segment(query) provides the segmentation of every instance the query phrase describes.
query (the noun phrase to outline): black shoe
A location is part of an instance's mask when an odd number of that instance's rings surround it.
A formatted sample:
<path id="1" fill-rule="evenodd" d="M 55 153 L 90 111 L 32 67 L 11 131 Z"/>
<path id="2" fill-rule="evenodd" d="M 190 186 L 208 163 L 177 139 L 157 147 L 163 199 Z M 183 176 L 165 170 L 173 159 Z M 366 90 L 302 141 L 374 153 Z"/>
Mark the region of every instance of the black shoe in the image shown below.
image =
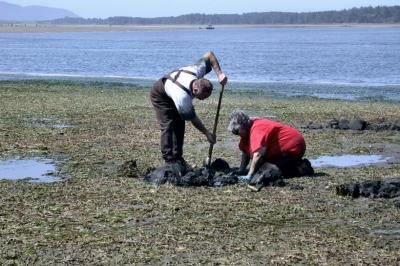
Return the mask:
<path id="1" fill-rule="evenodd" d="M 192 166 L 188 164 L 184 158 L 181 158 L 176 161 L 179 163 L 188 171 L 192 170 Z"/>

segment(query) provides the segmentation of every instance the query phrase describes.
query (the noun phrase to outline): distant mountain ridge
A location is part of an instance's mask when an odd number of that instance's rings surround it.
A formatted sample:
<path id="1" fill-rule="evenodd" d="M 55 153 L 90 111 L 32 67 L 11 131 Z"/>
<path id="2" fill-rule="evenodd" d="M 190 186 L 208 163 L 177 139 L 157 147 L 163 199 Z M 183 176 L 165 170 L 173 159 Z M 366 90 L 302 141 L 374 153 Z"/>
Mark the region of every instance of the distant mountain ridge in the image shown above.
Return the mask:
<path id="1" fill-rule="evenodd" d="M 51 20 L 68 17 L 78 17 L 76 14 L 68 10 L 64 9 L 47 7 L 43 6 L 29 6 L 23 7 L 18 5 L 12 4 L 6 2 L 0 1 L 0 20 L 5 21 L 38 21 Z"/>
<path id="2" fill-rule="evenodd" d="M 400 6 L 379 6 L 375 7 L 364 7 L 347 9 L 336 11 L 304 12 L 299 13 L 291 12 L 258 12 L 238 14 L 198 14 L 200 13 L 182 15 L 173 17 L 159 17 L 153 18 L 131 17 L 122 16 L 110 17 L 106 19 L 90 18 L 71 18 L 57 19 L 49 22 L 56 24 L 81 24 L 114 25 L 151 25 L 155 24 L 176 25 L 184 24 L 201 25 L 214 24 L 212 25 L 231 24 L 329 24 L 352 23 L 400 23 Z"/>

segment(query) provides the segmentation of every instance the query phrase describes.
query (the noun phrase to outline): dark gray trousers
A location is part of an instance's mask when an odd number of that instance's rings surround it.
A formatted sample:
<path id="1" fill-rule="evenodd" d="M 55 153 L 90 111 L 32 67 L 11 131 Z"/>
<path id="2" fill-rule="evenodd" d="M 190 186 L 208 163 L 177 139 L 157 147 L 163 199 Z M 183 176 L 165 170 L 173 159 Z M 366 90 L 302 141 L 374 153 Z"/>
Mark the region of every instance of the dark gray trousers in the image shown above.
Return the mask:
<path id="1" fill-rule="evenodd" d="M 154 84 L 150 94 L 150 99 L 153 106 L 156 112 L 156 116 L 158 121 L 160 125 L 161 135 L 161 139 L 160 143 L 162 156 L 165 161 L 169 162 L 182 159 L 185 128 L 185 121 L 181 117 L 177 110 L 173 101 L 165 92 L 163 79 L 160 79 Z"/>

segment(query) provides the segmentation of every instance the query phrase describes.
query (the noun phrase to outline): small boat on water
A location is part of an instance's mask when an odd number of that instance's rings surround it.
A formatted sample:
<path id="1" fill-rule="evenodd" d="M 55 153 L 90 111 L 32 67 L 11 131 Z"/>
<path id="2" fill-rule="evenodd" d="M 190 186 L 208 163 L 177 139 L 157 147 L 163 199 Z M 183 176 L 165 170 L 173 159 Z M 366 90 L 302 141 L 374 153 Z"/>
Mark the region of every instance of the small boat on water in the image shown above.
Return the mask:
<path id="1" fill-rule="evenodd" d="M 208 25 L 206 28 L 206 29 L 211 30 L 211 29 L 215 29 L 216 28 L 212 25 Z"/>

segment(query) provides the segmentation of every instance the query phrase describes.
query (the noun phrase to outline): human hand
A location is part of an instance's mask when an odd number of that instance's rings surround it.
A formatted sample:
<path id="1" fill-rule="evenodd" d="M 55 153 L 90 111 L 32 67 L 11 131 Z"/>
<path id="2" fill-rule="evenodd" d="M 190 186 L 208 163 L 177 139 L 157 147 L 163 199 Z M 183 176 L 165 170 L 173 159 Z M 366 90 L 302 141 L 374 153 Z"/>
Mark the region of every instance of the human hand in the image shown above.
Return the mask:
<path id="1" fill-rule="evenodd" d="M 215 144 L 216 142 L 216 137 L 213 133 L 209 132 L 206 134 L 207 139 L 211 144 Z"/>
<path id="2" fill-rule="evenodd" d="M 230 174 L 233 175 L 237 176 L 241 175 L 245 175 L 246 174 L 246 170 L 244 170 L 246 169 L 242 170 L 239 168 L 233 168 L 233 169 Z"/>
<path id="3" fill-rule="evenodd" d="M 222 85 L 226 85 L 228 80 L 228 77 L 223 73 L 222 73 L 218 76 L 220 84 Z"/>

